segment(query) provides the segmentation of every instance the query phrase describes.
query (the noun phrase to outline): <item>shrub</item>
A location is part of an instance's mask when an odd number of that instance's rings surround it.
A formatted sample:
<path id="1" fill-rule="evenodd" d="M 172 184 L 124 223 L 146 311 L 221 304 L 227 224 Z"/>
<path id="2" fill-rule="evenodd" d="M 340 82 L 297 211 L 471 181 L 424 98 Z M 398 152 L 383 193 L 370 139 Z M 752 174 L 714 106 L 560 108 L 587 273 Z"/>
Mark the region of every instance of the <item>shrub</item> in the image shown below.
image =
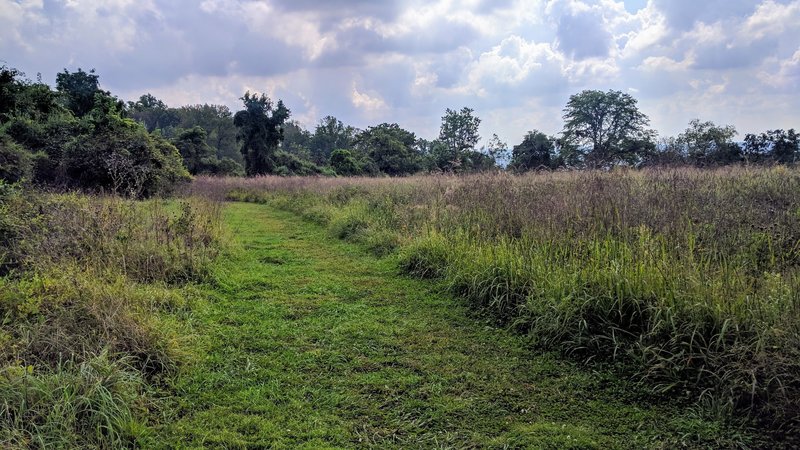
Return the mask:
<path id="1" fill-rule="evenodd" d="M 6 135 L 0 132 L 0 179 L 10 183 L 16 182 L 30 178 L 32 165 L 32 159 L 29 153 L 15 143 Z"/>

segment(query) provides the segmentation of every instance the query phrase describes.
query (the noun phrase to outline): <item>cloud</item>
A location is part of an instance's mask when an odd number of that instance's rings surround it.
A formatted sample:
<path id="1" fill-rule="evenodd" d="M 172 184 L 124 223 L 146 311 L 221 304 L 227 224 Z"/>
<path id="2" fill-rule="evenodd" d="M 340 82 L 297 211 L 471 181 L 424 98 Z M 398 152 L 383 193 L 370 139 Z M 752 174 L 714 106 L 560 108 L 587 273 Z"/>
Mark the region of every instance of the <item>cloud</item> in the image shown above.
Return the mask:
<path id="1" fill-rule="evenodd" d="M 602 16 L 590 10 L 586 10 L 563 15 L 559 18 L 556 35 L 557 39 L 557 47 L 572 58 L 580 60 L 595 57 L 601 58 L 609 56 L 613 37 L 610 31 L 605 26 Z"/>
<path id="2" fill-rule="evenodd" d="M 131 100 L 148 91 L 172 104 L 214 102 L 238 109 L 243 90 L 259 90 L 286 101 L 296 118 L 311 126 L 319 116 L 330 114 L 363 129 L 378 120 L 401 123 L 425 137 L 435 137 L 444 108 L 471 106 L 485 119 L 481 132 L 488 137 L 495 131 L 510 143 L 533 127 L 552 133 L 559 132 L 561 111 L 569 96 L 584 89 L 616 89 L 633 92 L 662 134 L 678 133 L 694 117 L 737 124 L 742 130 L 769 124 L 771 128 L 800 126 L 800 108 L 796 101 L 800 80 L 800 17 L 800 0 L 390 0 L 377 2 L 370 0 L 102 0 L 0 0 L 0 54 L 7 64 L 31 74 L 41 71 L 50 83 L 61 69 L 97 68 L 102 86 Z"/>

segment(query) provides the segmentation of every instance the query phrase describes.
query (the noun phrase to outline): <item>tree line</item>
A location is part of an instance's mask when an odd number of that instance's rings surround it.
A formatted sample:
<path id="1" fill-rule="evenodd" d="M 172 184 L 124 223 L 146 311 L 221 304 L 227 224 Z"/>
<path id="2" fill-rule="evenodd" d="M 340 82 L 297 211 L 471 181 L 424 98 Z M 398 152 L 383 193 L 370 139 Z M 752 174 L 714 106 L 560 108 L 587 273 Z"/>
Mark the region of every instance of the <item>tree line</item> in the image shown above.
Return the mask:
<path id="1" fill-rule="evenodd" d="M 587 90 L 571 96 L 563 112 L 564 127 L 557 137 L 534 130 L 527 133 L 519 144 L 510 147 L 495 135 L 478 149 L 480 120 L 472 108 L 447 109 L 442 117 L 439 136 L 432 140 L 423 139 L 394 123 L 383 123 L 360 130 L 327 115 L 310 131 L 290 119 L 292 113 L 281 100 L 274 102 L 264 94 L 244 93 L 241 110 L 234 113 L 226 106 L 203 104 L 173 108 L 148 93 L 128 103 L 101 89 L 95 70 L 57 73 L 55 89 L 41 82 L 28 80 L 17 70 L 3 65 L 0 69 L 0 179 L 13 182 L 25 179 L 44 185 L 108 190 L 138 197 L 164 193 L 194 175 L 259 175 L 400 176 L 423 172 L 470 173 L 502 168 L 517 172 L 546 169 L 573 168 L 606 169 L 617 166 L 693 165 L 703 167 L 731 164 L 794 164 L 800 155 L 796 130 L 770 130 L 735 141 L 735 127 L 694 120 L 676 137 L 659 138 L 631 95 L 618 91 Z"/>

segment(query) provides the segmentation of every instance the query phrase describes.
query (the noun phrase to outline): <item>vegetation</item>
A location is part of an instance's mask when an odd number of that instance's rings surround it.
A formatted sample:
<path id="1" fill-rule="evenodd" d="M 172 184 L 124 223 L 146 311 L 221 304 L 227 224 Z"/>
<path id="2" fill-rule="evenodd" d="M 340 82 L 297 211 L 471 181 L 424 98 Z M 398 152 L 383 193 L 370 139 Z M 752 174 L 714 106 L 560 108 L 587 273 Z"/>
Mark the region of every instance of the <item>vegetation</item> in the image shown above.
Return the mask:
<path id="1" fill-rule="evenodd" d="M 695 119 L 676 137 L 657 138 L 633 96 L 617 91 L 584 91 L 569 97 L 558 137 L 532 130 L 512 149 L 495 134 L 479 149 L 481 120 L 470 107 L 444 111 L 438 139 L 426 140 L 392 122 L 359 130 L 327 115 L 310 132 L 292 120 L 289 107 L 262 94 L 244 93 L 240 112 L 216 104 L 171 108 L 149 93 L 128 104 L 103 89 L 94 70 L 57 73 L 55 89 L 5 66 L 0 67 L 0 446 L 14 448 L 205 446 L 555 447 L 800 446 L 800 172 L 796 166 L 800 145 L 796 131 L 770 130 L 736 141 L 736 128 Z M 224 253 L 223 219 L 241 246 Z M 358 244 L 373 254 L 328 239 L 328 235 Z M 231 204 L 222 215 L 222 199 L 269 205 Z M 478 314 L 469 313 L 453 299 L 461 299 Z M 163 200 L 178 191 L 181 200 Z"/>
<path id="2" fill-rule="evenodd" d="M 633 448 L 758 446 L 770 442 L 720 423 L 678 403 L 656 404 L 641 399 L 642 391 L 602 367 L 586 368 L 550 353 L 532 352 L 525 339 L 471 314 L 465 306 L 430 282 L 399 275 L 394 258 L 376 258 L 359 248 L 331 237 L 324 229 L 293 214 L 262 205 L 232 203 L 225 208 L 225 221 L 235 234 L 238 250 L 215 266 L 217 282 L 202 289 L 213 301 L 193 313 L 198 357 L 194 365 L 175 380 L 175 418 L 156 430 L 143 447 L 278 448 Z M 305 182 L 295 178 L 281 178 L 281 182 Z"/>
<path id="3" fill-rule="evenodd" d="M 608 172 L 565 173 L 520 177 L 500 175 L 459 178 L 410 178 L 402 180 L 311 180 L 265 178 L 236 182 L 201 181 L 197 188 L 226 191 L 231 199 L 264 202 L 292 210 L 327 226 L 335 236 L 361 242 L 377 254 L 399 253 L 404 270 L 419 277 L 439 279 L 453 292 L 469 300 L 472 305 L 531 337 L 540 347 L 560 349 L 579 358 L 615 361 L 655 392 L 673 399 L 686 395 L 723 416 L 745 414 L 789 435 L 797 429 L 799 376 L 798 253 L 800 218 L 796 193 L 800 185 L 799 172 L 780 168 L 752 170 Z"/>
<path id="4" fill-rule="evenodd" d="M 0 302 L 0 444 L 10 448 L 102 448 L 131 446 L 148 436 L 145 422 L 158 407 L 151 392 L 185 360 L 180 324 L 173 318 L 190 310 L 191 292 L 181 287 L 184 283 L 205 280 L 221 244 L 217 204 L 197 201 L 185 202 L 176 209 L 156 200 L 141 204 L 114 198 L 73 195 L 42 195 L 0 183 Z"/>

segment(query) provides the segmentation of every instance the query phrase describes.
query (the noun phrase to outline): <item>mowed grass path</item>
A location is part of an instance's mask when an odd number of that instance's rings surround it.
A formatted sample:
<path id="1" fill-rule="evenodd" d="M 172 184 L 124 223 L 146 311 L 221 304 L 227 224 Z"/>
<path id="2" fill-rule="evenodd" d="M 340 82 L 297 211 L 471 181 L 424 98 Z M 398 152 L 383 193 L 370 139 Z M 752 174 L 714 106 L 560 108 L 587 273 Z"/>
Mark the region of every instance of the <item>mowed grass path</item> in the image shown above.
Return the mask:
<path id="1" fill-rule="evenodd" d="M 226 221 L 241 250 L 218 265 L 215 284 L 204 289 L 209 301 L 194 314 L 197 362 L 185 368 L 175 384 L 174 417 L 158 428 L 150 447 L 293 448 L 671 448 L 683 443 L 698 444 L 700 440 L 737 438 L 728 432 L 685 411 L 663 405 L 654 406 L 635 401 L 630 387 L 608 374 L 587 369 L 553 355 L 536 353 L 522 337 L 488 325 L 451 297 L 440 293 L 434 284 L 401 276 L 391 258 L 378 260 L 356 246 L 337 241 L 320 228 L 269 206 L 237 203 L 226 206 Z"/>

